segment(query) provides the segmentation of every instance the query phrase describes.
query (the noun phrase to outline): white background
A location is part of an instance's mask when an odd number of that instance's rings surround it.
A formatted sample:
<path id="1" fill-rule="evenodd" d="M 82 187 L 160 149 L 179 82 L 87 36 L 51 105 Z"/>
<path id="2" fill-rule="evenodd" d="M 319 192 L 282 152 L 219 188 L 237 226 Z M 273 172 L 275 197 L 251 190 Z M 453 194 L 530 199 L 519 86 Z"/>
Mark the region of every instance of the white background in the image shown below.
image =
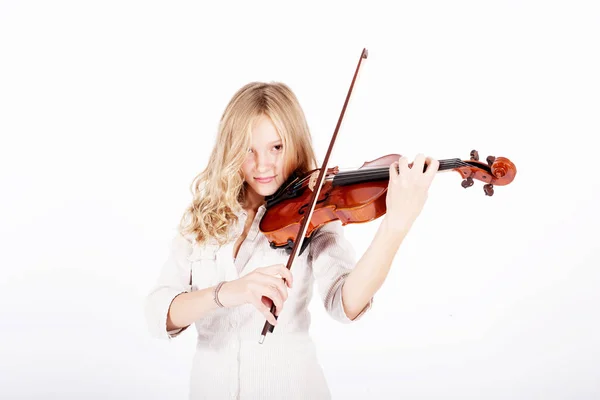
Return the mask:
<path id="1" fill-rule="evenodd" d="M 0 6 L 0 397 L 15 399 L 186 398 L 194 340 L 193 329 L 171 343 L 151 339 L 145 326 L 142 303 L 167 255 L 169 242 L 190 196 L 189 184 L 207 161 L 221 112 L 235 91 L 250 80 L 284 81 L 297 93 L 308 118 L 320 163 L 328 146 L 362 48 L 368 51 L 329 164 L 349 169 L 389 153 L 468 159 L 470 151 L 511 158 L 519 170 L 514 182 L 486 198 L 480 181 L 465 191 L 456 172 L 437 174 L 422 214 L 402 246 L 369 314 L 354 325 L 340 325 L 328 317 L 315 297 L 312 329 L 334 398 L 481 399 L 590 399 L 600 397 L 600 271 L 598 235 L 600 194 L 595 145 L 600 127 L 600 14 L 596 2 L 568 1 L 425 1 L 390 4 L 375 2 L 248 2 L 213 4 L 134 1 L 1 1 Z M 378 221 L 345 229 L 359 255 L 368 247 Z"/>

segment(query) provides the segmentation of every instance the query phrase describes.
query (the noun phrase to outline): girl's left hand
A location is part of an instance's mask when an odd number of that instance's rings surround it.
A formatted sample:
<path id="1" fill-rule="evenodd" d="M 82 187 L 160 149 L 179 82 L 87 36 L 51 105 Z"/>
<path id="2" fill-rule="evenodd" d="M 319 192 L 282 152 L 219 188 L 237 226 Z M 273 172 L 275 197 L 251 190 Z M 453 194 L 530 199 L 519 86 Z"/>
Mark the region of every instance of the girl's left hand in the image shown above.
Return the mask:
<path id="1" fill-rule="evenodd" d="M 422 154 L 418 154 L 415 158 L 413 165 L 409 167 L 407 158 L 403 156 L 397 161 L 391 164 L 389 168 L 390 177 L 386 197 L 386 219 L 389 227 L 393 230 L 399 232 L 407 232 L 411 227 L 423 208 L 428 196 L 428 190 L 439 168 L 439 161 L 435 160 L 430 157 L 426 157 Z M 427 165 L 427 170 L 423 173 L 424 165 Z"/>

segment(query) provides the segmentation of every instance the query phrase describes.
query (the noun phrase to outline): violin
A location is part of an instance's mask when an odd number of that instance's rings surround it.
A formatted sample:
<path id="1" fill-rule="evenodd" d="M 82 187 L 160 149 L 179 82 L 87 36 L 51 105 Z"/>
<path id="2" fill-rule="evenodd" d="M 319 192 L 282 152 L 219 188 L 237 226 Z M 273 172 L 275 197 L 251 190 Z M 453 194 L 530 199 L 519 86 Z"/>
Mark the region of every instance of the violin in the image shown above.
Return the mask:
<path id="1" fill-rule="evenodd" d="M 389 154 L 374 160 L 366 162 L 358 170 L 341 172 L 338 167 L 328 168 L 329 159 L 362 62 L 368 55 L 366 47 L 362 51 L 328 149 L 321 167 L 304 174 L 294 172 L 274 194 L 266 197 L 266 210 L 260 222 L 259 229 L 268 239 L 272 248 L 285 248 L 288 252 L 289 256 L 286 268 L 291 269 L 295 258 L 305 250 L 315 230 L 327 223 L 339 220 L 343 224 L 368 222 L 376 219 L 386 213 L 386 195 L 389 182 L 389 166 L 401 157 L 397 154 Z M 516 168 L 510 160 L 504 157 L 487 156 L 486 163 L 480 162 L 478 152 L 473 149 L 469 160 L 453 159 L 441 160 L 438 171 L 457 171 L 463 179 L 461 186 L 467 188 L 473 185 L 475 179 L 484 182 L 484 191 L 487 196 L 492 196 L 494 192 L 493 187 L 506 185 L 512 182 L 516 174 Z M 275 328 L 266 320 L 258 343 L 262 344 L 267 334 Z M 273 304 L 269 311 L 274 315 L 275 305 Z M 313 179 L 318 172 L 317 179 Z"/>
<path id="2" fill-rule="evenodd" d="M 359 169 L 341 172 L 337 166 L 328 170 L 305 235 L 309 239 L 313 232 L 321 226 L 330 222 L 340 220 L 342 225 L 373 221 L 386 213 L 386 196 L 389 179 L 389 166 L 400 158 L 400 154 L 389 154 L 363 164 Z M 319 169 L 317 169 L 300 176 L 296 173 L 292 174 L 273 195 L 266 197 L 266 210 L 260 222 L 259 229 L 268 239 L 272 248 L 284 248 L 291 249 L 298 234 L 300 225 L 307 213 L 313 191 L 310 187 L 311 179 Z M 516 174 L 516 167 L 510 160 L 504 157 L 488 156 L 485 163 L 479 161 L 479 156 L 477 150 L 472 150 L 470 160 L 462 160 L 458 158 L 439 160 L 439 168 L 437 172 L 448 171 L 456 171 L 463 179 L 462 188 L 472 187 L 475 179 L 486 183 L 483 188 L 486 196 L 493 196 L 495 186 L 503 186 L 512 182 Z M 300 254 L 308 243 L 307 239 Z M 424 171 L 428 168 L 425 164 Z"/>

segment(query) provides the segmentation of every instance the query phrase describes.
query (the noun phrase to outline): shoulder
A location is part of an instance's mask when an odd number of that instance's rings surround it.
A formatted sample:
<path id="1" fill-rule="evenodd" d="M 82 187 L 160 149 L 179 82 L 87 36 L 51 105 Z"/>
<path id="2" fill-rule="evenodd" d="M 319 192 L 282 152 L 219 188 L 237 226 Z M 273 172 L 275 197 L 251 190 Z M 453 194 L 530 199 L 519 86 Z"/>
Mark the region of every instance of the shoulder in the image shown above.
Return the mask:
<path id="1" fill-rule="evenodd" d="M 171 238 L 170 245 L 170 251 L 175 258 L 179 261 L 185 262 L 190 255 L 192 254 L 193 250 L 196 245 L 196 240 L 190 235 L 186 235 L 182 234 L 178 229 Z"/>
<path id="2" fill-rule="evenodd" d="M 178 230 L 172 239 L 171 244 L 171 251 L 180 262 L 184 263 L 196 261 L 203 259 L 214 259 L 217 252 L 221 250 L 224 246 L 220 245 L 214 238 L 211 238 L 205 242 L 199 243 L 195 236 L 187 234 L 183 234 Z"/>
<path id="3" fill-rule="evenodd" d="M 342 238 L 344 235 L 344 229 L 341 221 L 337 220 L 325 224 L 319 227 L 314 231 L 313 235 L 313 239 L 322 238 L 320 239 L 327 238 L 333 238 L 338 237 Z"/>

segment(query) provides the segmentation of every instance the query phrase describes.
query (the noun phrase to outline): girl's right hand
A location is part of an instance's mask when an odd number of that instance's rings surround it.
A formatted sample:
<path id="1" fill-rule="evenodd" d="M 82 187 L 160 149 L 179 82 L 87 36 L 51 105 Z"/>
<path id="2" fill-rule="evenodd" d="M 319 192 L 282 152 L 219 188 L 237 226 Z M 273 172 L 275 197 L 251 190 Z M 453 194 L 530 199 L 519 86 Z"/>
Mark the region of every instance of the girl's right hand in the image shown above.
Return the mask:
<path id="1" fill-rule="evenodd" d="M 218 294 L 218 299 L 224 307 L 233 307 L 249 303 L 252 304 L 264 315 L 271 325 L 275 326 L 277 321 L 270 310 L 272 304 L 276 305 L 275 315 L 279 315 L 283 307 L 283 302 L 288 299 L 287 287 L 292 288 L 293 280 L 291 271 L 286 268 L 284 264 L 278 264 L 259 268 L 240 278 L 223 284 Z"/>

